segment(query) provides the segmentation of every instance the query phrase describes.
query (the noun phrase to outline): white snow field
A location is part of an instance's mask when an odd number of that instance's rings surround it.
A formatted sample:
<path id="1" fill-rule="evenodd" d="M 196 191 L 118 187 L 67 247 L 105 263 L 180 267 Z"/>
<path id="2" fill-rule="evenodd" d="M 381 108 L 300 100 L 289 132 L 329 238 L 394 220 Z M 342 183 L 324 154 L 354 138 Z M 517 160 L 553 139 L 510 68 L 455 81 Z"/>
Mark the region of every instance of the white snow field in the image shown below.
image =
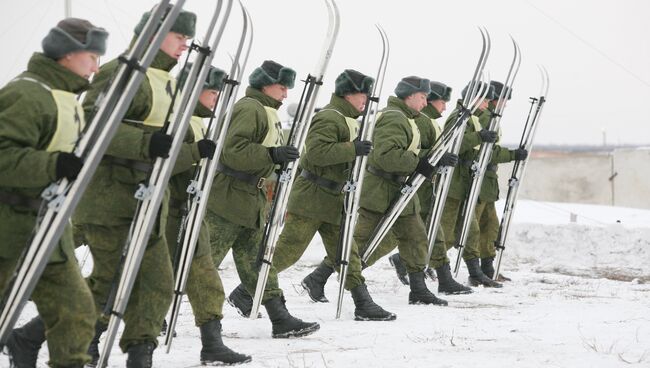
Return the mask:
<path id="1" fill-rule="evenodd" d="M 502 289 L 475 288 L 472 295 L 442 296 L 449 301 L 449 307 L 408 306 L 408 287 L 401 285 L 387 260 L 382 260 L 364 272 L 371 294 L 375 301 L 398 316 L 395 322 L 357 322 L 353 320 L 353 303 L 347 292 L 342 319 L 335 320 L 336 277 L 332 277 L 326 289 L 330 304 L 314 303 L 300 291 L 299 282 L 324 255 L 320 239 L 316 237 L 299 263 L 280 275 L 280 283 L 284 290 L 290 312 L 303 319 L 321 323 L 320 331 L 303 339 L 271 339 L 271 325 L 267 318 L 251 320 L 240 317 L 230 305 L 224 305 L 224 339 L 229 348 L 253 355 L 253 361 L 243 367 L 587 367 L 650 367 L 650 211 L 624 208 L 520 201 L 504 258 L 503 273 L 512 278 Z M 189 303 L 184 300 L 171 354 L 166 354 L 162 344 L 154 353 L 154 367 L 199 367 L 200 338 L 194 323 Z M 237 285 L 238 279 L 232 260 L 228 255 L 220 272 L 227 294 Z M 110 358 L 110 367 L 125 367 L 126 356 L 116 346 Z M 34 305 L 28 305 L 20 320 L 21 325 L 35 313 Z M 39 367 L 46 367 L 47 351 L 44 347 L 39 358 Z M 463 266 L 458 280 L 465 282 L 467 274 Z M 1 355 L 0 366 L 8 366 L 7 356 Z M 438 285 L 427 281 L 435 292 Z M 455 259 L 455 250 L 450 250 L 450 258 Z"/>

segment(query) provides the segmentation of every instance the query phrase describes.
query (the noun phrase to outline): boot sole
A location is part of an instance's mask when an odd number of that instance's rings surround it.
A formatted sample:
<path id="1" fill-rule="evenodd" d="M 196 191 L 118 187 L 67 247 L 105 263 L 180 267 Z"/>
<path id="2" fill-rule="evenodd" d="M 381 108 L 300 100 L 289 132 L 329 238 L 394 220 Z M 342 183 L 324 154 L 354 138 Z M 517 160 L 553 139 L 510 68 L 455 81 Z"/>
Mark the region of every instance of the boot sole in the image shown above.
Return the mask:
<path id="1" fill-rule="evenodd" d="M 397 316 L 394 314 L 389 315 L 391 316 L 383 317 L 384 318 L 363 317 L 355 315 L 354 321 L 392 321 L 396 320 Z"/>
<path id="2" fill-rule="evenodd" d="M 274 338 L 292 338 L 303 337 L 311 334 L 319 330 L 321 325 L 317 324 L 314 326 L 312 326 L 301 330 L 295 331 L 296 330 L 278 334 L 272 334 L 273 339 Z"/>
<path id="3" fill-rule="evenodd" d="M 494 284 L 485 283 L 474 281 L 469 281 L 470 286 L 475 287 L 482 286 L 486 288 L 502 288 L 503 286 L 504 285 L 498 284 L 494 285 Z"/>
<path id="4" fill-rule="evenodd" d="M 250 317 L 250 312 L 247 314 L 242 311 L 230 298 L 226 298 L 227 303 L 235 309 L 239 315 L 243 317 L 248 318 Z M 258 318 L 262 318 L 262 316 L 261 312 L 258 312 Z"/>
<path id="5" fill-rule="evenodd" d="M 389 257 L 389 262 L 393 267 L 395 271 L 400 282 L 405 285 L 410 285 L 407 278 L 408 276 L 407 274 L 401 275 L 397 269 L 398 268 L 393 261 L 393 259 Z"/>
<path id="6" fill-rule="evenodd" d="M 438 293 L 441 293 L 447 295 L 464 295 L 473 293 L 473 290 L 454 291 L 450 291 L 438 290 Z"/>
<path id="7" fill-rule="evenodd" d="M 305 291 L 306 291 L 311 300 L 318 303 L 329 303 L 329 300 L 324 296 L 323 295 L 322 299 L 318 299 L 312 296 L 312 295 L 309 288 L 303 280 L 301 283 L 301 285 Z"/>
<path id="8" fill-rule="evenodd" d="M 201 365 L 204 366 L 234 366 L 236 365 L 248 363 L 252 361 L 252 357 L 248 357 L 247 359 L 242 361 L 229 363 L 216 361 L 201 361 Z"/>

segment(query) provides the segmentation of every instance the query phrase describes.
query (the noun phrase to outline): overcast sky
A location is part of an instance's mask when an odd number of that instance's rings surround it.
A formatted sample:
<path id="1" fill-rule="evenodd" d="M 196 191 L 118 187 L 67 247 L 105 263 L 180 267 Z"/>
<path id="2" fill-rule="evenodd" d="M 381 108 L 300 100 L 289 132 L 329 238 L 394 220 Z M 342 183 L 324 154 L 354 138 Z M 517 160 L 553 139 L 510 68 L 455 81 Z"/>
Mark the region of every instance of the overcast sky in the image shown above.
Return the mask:
<path id="1" fill-rule="evenodd" d="M 650 99 L 650 24 L 647 20 L 650 4 L 647 0 L 604 1 L 600 0 L 560 0 L 530 1 L 523 0 L 461 1 L 404 0 L 396 1 L 372 0 L 338 0 L 341 16 L 340 32 L 319 98 L 319 105 L 326 104 L 333 89 L 334 79 L 343 69 L 352 68 L 375 77 L 381 53 L 381 42 L 373 24 L 380 23 L 385 29 L 391 42 L 391 53 L 380 107 L 402 76 L 416 75 L 449 84 L 454 88 L 453 99 L 457 98 L 470 77 L 480 50 L 480 36 L 476 26 L 486 26 L 492 37 L 492 51 L 486 68 L 494 80 L 504 80 L 513 54 L 508 33 L 518 41 L 522 51 L 523 61 L 514 89 L 515 93 L 502 118 L 504 144 L 518 142 L 529 107 L 528 96 L 537 95 L 541 84 L 537 64 L 545 65 L 551 75 L 551 88 L 537 138 L 540 144 L 602 144 L 604 131 L 608 144 L 650 144 L 650 130 L 646 104 Z M 296 69 L 299 78 L 304 78 L 316 65 L 327 26 L 327 16 L 324 0 L 242 0 L 253 18 L 255 36 L 251 57 L 245 73 L 245 77 L 266 58 Z M 4 84 L 24 69 L 32 52 L 39 51 L 42 38 L 64 15 L 64 0 L 3 1 L 0 17 L 0 43 L 3 47 L 3 57 L 0 61 L 0 84 Z M 123 51 L 132 37 L 132 31 L 142 12 L 150 8 L 156 1 L 132 0 L 72 0 L 72 16 L 89 19 L 110 32 L 106 61 Z M 236 40 L 241 32 L 241 16 L 238 8 L 234 6 L 223 41 L 217 52 L 214 64 L 224 69 L 229 69 L 228 53 L 234 53 Z M 197 37 L 202 38 L 203 31 L 213 11 L 214 0 L 187 0 L 186 8 L 199 14 Z M 299 98 L 301 83 L 290 94 L 285 106 Z"/>

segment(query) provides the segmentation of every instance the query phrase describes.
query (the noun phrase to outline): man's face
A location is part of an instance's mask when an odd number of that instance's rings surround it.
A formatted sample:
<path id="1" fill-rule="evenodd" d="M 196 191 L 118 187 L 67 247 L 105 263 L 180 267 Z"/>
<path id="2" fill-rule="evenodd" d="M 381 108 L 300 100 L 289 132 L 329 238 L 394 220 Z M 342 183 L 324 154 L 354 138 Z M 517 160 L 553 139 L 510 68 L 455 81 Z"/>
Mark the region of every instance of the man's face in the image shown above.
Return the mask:
<path id="1" fill-rule="evenodd" d="M 281 84 L 278 83 L 262 87 L 261 91 L 268 96 L 280 102 L 287 98 L 288 88 Z"/>
<path id="2" fill-rule="evenodd" d="M 58 60 L 58 63 L 80 76 L 86 79 L 90 78 L 92 74 L 98 71 L 99 55 L 93 52 L 85 51 L 76 52 L 70 53 Z"/>
<path id="3" fill-rule="evenodd" d="M 219 95 L 219 91 L 215 90 L 207 89 L 202 91 L 199 97 L 199 102 L 204 106 L 211 110 L 213 110 L 217 103 L 217 102 Z"/>
<path id="4" fill-rule="evenodd" d="M 367 102 L 368 96 L 364 93 L 355 93 L 353 94 L 345 95 L 344 98 L 347 101 L 356 109 L 360 112 L 364 112 L 365 106 Z"/>
<path id="5" fill-rule="evenodd" d="M 407 97 L 404 101 L 407 106 L 414 110 L 419 112 L 420 111 L 426 106 L 427 102 L 426 100 L 427 94 L 423 92 L 417 92 Z"/>
<path id="6" fill-rule="evenodd" d="M 439 114 L 441 114 L 445 111 L 447 107 L 447 103 L 443 100 L 442 99 L 438 99 L 438 100 L 431 101 L 431 105 L 437 110 Z"/>
<path id="7" fill-rule="evenodd" d="M 166 36 L 161 45 L 160 49 L 169 56 L 177 60 L 178 60 L 185 50 L 189 49 L 187 43 L 190 38 L 186 36 L 179 33 L 173 32 L 169 32 Z"/>
<path id="8" fill-rule="evenodd" d="M 478 108 L 479 110 L 483 111 L 488 107 L 489 103 L 490 100 L 486 99 L 483 99 Z"/>

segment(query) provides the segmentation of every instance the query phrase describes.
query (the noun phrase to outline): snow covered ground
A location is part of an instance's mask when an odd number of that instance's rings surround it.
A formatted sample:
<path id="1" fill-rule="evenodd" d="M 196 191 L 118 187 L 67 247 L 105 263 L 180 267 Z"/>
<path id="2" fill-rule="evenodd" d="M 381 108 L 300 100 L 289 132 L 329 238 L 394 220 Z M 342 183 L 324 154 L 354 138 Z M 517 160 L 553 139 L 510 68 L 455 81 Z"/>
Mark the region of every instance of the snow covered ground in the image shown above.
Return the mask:
<path id="1" fill-rule="evenodd" d="M 409 289 L 399 283 L 386 259 L 364 272 L 374 300 L 399 316 L 394 322 L 353 322 L 353 303 L 347 294 L 342 319 L 335 320 L 335 303 L 317 304 L 299 292 L 298 283 L 325 254 L 317 237 L 301 261 L 293 268 L 279 275 L 289 310 L 298 317 L 321 323 L 321 330 L 306 338 L 286 340 L 270 339 L 271 325 L 267 318 L 252 321 L 241 317 L 228 304 L 224 306 L 224 340 L 232 349 L 253 355 L 253 361 L 245 367 L 505 367 L 650 367 L 650 211 L 612 207 L 520 201 L 504 259 L 503 273 L 513 278 L 503 289 L 476 289 L 472 295 L 444 297 L 450 302 L 448 307 L 411 306 L 407 304 Z M 199 331 L 194 325 L 189 303 L 185 300 L 177 329 L 178 333 L 171 354 L 165 354 L 163 345 L 154 352 L 155 367 L 191 367 L 197 365 L 200 348 Z M 221 275 L 227 293 L 239 282 L 231 258 L 227 257 L 222 266 Z M 126 357 L 116 347 L 110 358 L 110 367 L 124 367 Z M 337 286 L 336 279 L 332 278 L 325 289 L 327 294 L 334 302 Z M 20 324 L 35 314 L 33 305 L 28 305 Z M 48 349 L 42 349 L 39 367 L 45 367 Z M 0 356 L 0 367 L 8 366 L 6 356 Z M 460 281 L 466 279 L 466 271 L 461 269 Z M 438 286 L 429 282 L 433 291 Z"/>

